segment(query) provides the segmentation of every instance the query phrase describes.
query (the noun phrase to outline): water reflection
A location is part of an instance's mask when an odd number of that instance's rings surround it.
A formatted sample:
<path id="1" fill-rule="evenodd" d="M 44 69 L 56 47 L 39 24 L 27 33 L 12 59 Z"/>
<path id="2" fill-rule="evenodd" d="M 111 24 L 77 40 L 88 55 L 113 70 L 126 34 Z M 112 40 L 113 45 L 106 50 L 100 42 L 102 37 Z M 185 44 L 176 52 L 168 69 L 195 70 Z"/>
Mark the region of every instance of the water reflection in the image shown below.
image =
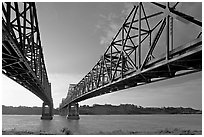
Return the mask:
<path id="1" fill-rule="evenodd" d="M 38 130 L 45 131 L 51 131 L 55 133 L 57 133 L 62 132 L 60 131 L 64 128 L 67 128 L 73 132 L 77 134 L 81 133 L 80 132 L 79 120 L 70 120 L 65 118 L 67 117 L 61 116 L 54 116 L 54 119 L 50 121 L 51 120 L 41 120 L 39 125 Z"/>
<path id="2" fill-rule="evenodd" d="M 44 131 L 50 131 L 52 128 L 52 123 L 54 123 L 49 120 L 41 120 L 40 122 L 39 129 L 43 130 Z"/>

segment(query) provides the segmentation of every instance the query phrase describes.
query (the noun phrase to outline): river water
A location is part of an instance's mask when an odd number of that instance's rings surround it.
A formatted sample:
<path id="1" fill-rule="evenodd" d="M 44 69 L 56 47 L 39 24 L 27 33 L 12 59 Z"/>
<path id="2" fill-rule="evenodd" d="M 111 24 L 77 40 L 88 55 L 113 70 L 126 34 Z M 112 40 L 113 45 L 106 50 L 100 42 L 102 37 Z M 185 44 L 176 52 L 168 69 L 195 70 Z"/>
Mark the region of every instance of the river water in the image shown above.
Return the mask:
<path id="1" fill-rule="evenodd" d="M 177 114 L 179 115 L 80 115 L 80 120 L 69 120 L 64 117 L 66 116 L 60 116 L 56 115 L 53 120 L 49 121 L 50 120 L 41 120 L 39 115 L 2 115 L 2 129 L 5 130 L 13 129 L 20 130 L 39 131 L 39 130 L 48 132 L 53 133 L 59 133 L 62 128 L 67 128 L 71 130 L 75 134 L 88 134 L 97 133 L 101 131 L 105 132 L 109 132 L 117 130 L 130 131 L 156 131 L 166 129 L 164 128 L 172 129 L 176 128 L 188 130 L 202 130 L 202 114 L 183 115 Z"/>

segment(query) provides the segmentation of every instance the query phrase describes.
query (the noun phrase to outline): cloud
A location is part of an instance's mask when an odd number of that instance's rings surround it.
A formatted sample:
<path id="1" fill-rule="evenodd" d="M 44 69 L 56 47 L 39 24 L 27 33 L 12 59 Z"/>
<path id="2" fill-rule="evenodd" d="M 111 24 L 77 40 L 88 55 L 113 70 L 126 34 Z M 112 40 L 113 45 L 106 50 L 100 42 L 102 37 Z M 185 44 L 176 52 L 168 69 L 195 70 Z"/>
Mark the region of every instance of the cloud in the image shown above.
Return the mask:
<path id="1" fill-rule="evenodd" d="M 119 30 L 119 29 L 121 26 L 127 15 L 129 14 L 133 7 L 133 5 L 136 5 L 137 3 L 128 2 L 123 4 L 123 7 L 119 13 L 114 13 L 112 12 L 107 15 L 105 15 L 101 14 L 100 17 L 101 18 L 97 25 L 96 24 L 96 29 L 101 32 L 100 43 L 102 45 L 106 47 L 109 46 L 109 45 L 111 41 Z"/>
<path id="2" fill-rule="evenodd" d="M 106 27 L 108 28 L 104 28 L 104 32 L 105 34 L 103 37 L 102 35 L 100 39 L 100 43 L 101 45 L 105 45 L 109 44 L 117 32 L 120 26 L 116 23 L 114 22 L 110 22 L 110 24 Z"/>
<path id="3" fill-rule="evenodd" d="M 111 41 L 111 40 L 117 32 L 119 28 L 119 23 L 115 21 L 120 17 L 115 15 L 117 14 L 110 13 L 110 14 L 106 16 L 104 15 L 100 15 L 101 19 L 102 17 L 102 22 L 96 26 L 98 30 L 102 32 L 102 36 L 100 38 L 100 44 L 102 45 L 106 45 L 110 43 Z"/>
<path id="4" fill-rule="evenodd" d="M 125 14 L 127 16 L 131 11 L 134 5 L 138 5 L 139 2 L 126 2 L 128 3 L 124 3 L 124 9 L 122 10 L 122 14 Z"/>
<path id="5" fill-rule="evenodd" d="M 96 26 L 97 31 L 99 31 L 101 35 L 100 38 L 100 44 L 107 47 L 119 29 L 124 19 L 125 15 L 124 13 L 123 15 L 124 9 L 121 9 L 121 11 L 117 13 L 116 12 L 112 12 L 106 15 L 102 14 L 100 14 L 100 20 Z"/>

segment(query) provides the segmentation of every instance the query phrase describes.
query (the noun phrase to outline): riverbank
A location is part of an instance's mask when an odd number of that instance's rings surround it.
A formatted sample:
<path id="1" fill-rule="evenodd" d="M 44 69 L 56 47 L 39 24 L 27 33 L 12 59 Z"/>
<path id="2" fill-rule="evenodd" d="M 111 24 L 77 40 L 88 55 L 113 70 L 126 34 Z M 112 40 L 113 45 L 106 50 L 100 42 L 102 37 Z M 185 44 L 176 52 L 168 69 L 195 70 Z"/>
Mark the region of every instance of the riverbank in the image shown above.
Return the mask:
<path id="1" fill-rule="evenodd" d="M 184 130 L 176 128 L 174 129 L 167 129 L 155 131 L 127 131 L 117 130 L 109 132 L 105 132 L 101 131 L 97 133 L 93 134 L 94 135 L 202 135 L 202 131 L 194 130 Z"/>
<path id="2" fill-rule="evenodd" d="M 56 134 L 50 133 L 43 131 L 30 131 L 26 130 L 22 131 L 17 130 L 14 128 L 15 129 L 7 130 L 2 130 L 2 135 L 58 135 Z"/>
<path id="3" fill-rule="evenodd" d="M 202 131 L 200 130 L 185 130 L 176 128 L 174 129 L 167 129 L 155 131 L 129 131 L 117 130 L 109 132 L 104 132 L 102 131 L 94 133 L 91 133 L 91 135 L 202 135 Z M 19 131 L 15 129 L 7 130 L 2 130 L 2 135 L 70 135 L 75 134 L 72 131 L 67 128 L 62 128 L 59 133 L 53 133 L 42 131 Z"/>

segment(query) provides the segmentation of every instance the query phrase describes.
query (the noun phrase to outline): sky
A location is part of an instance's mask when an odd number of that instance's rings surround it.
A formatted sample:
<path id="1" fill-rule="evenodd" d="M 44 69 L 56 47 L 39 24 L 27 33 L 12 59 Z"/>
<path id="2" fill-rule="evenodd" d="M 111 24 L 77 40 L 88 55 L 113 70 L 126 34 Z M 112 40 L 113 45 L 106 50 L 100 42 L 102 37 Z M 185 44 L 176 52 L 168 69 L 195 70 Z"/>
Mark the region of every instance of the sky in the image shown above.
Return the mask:
<path id="1" fill-rule="evenodd" d="M 54 103 L 54 107 L 57 108 L 62 99 L 66 97 L 69 85 L 70 84 L 77 83 L 89 72 L 99 59 L 104 52 L 112 38 L 115 34 L 132 7 L 134 3 L 81 3 L 83 2 L 73 3 L 70 2 L 66 3 L 43 3 L 39 2 L 36 3 L 39 27 L 41 35 L 41 40 L 43 48 L 45 62 L 48 74 L 48 78 L 52 85 L 52 95 Z M 79 103 L 81 105 L 106 104 L 112 104 L 116 105 L 121 104 L 131 104 L 140 105 L 146 107 L 156 107 L 173 106 L 192 107 L 198 109 L 202 109 L 202 71 L 184 76 L 128 89 L 88 99 Z M 20 85 L 11 80 L 5 76 L 1 74 L 2 92 L 2 104 L 9 106 L 42 106 L 42 101 L 36 96 Z M 189 3 L 179 5 L 179 10 L 187 12 L 197 18 L 201 20 L 201 4 Z M 196 28 L 187 23 L 176 21 L 175 22 L 180 29 L 184 25 L 182 33 L 180 31 L 174 32 L 181 37 L 178 41 L 174 40 L 176 44 L 182 41 L 188 40 L 192 37 L 184 35 Z M 149 11 L 151 11 L 151 7 L 147 6 Z"/>

